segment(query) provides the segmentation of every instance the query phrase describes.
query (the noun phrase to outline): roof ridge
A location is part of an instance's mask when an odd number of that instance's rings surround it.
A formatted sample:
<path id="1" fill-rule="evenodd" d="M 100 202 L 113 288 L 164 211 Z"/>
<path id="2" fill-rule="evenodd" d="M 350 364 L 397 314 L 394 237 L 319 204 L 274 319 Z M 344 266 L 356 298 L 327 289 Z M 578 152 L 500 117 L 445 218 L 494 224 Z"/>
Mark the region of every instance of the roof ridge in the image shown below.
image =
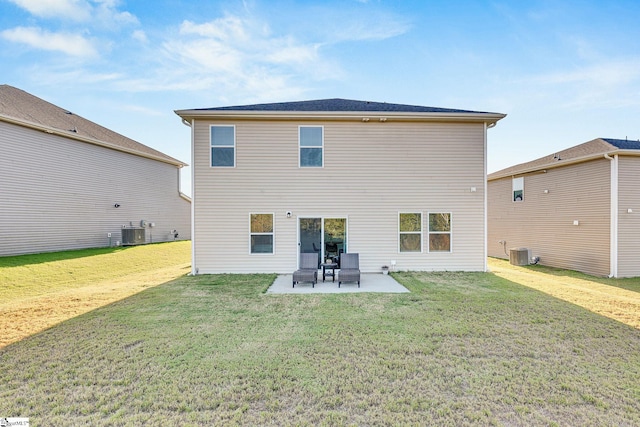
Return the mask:
<path id="1" fill-rule="evenodd" d="M 197 111 L 268 111 L 297 112 L 301 111 L 308 112 L 375 112 L 398 113 L 459 113 L 482 114 L 498 114 L 481 111 L 466 110 L 451 108 L 434 107 L 386 102 L 374 101 L 366 101 L 343 98 L 326 98 L 322 99 L 268 103 L 250 104 L 191 109 Z"/>

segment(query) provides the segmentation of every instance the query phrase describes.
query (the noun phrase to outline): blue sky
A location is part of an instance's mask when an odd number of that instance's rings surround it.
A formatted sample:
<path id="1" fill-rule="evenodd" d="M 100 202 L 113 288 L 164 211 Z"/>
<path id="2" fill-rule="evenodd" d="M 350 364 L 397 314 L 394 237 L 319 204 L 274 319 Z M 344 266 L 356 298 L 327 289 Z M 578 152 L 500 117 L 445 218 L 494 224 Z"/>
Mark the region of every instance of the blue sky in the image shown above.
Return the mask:
<path id="1" fill-rule="evenodd" d="M 640 1 L 419 1 L 353 0 L 303 1 L 285 0 L 209 1 L 165 0 L 143 1 L 111 0 L 0 0 L 0 84 L 10 84 L 190 164 L 190 131 L 172 111 L 179 109 L 328 98 L 343 98 L 507 113 L 507 117 L 488 133 L 489 149 L 488 165 L 491 172 L 600 137 L 639 139 L 640 131 Z M 183 191 L 190 195 L 190 170 L 186 167 L 182 183 Z"/>

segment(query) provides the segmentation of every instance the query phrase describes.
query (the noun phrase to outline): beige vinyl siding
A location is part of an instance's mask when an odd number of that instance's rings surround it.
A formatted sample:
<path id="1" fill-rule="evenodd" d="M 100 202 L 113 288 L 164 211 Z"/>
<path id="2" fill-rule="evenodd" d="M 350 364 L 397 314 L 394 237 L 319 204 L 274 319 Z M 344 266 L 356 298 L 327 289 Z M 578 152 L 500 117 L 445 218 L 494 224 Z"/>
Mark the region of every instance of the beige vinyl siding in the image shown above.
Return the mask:
<path id="1" fill-rule="evenodd" d="M 147 243 L 173 240 L 169 233 L 173 229 L 178 230 L 180 239 L 190 239 L 190 203 L 179 196 L 179 170 L 173 165 L 6 123 L 0 121 L 0 169 L 2 214 L 0 218 L 0 255 L 6 255 L 109 246 L 108 233 L 112 233 L 111 244 L 121 241 L 121 225 L 139 225 L 142 219 L 155 223 L 155 227 L 146 229 Z M 115 208 L 114 203 L 119 203 L 121 207 Z"/>
<path id="2" fill-rule="evenodd" d="M 619 173 L 618 177 L 619 195 L 619 226 L 618 239 L 618 277 L 625 277 L 640 276 L 640 157 L 619 156 Z M 627 212 L 630 208 L 633 212 Z"/>
<path id="3" fill-rule="evenodd" d="M 510 248 L 527 248 L 531 250 L 531 256 L 540 256 L 540 263 L 545 265 L 582 271 L 591 274 L 604 276 L 609 274 L 610 244 L 609 236 L 610 222 L 610 165 L 608 160 L 602 159 L 558 168 L 548 169 L 546 173 L 538 172 L 524 175 L 524 202 L 512 202 L 512 177 L 488 181 L 488 240 L 487 244 L 489 256 L 508 258 Z M 501 240 L 506 241 L 506 254 L 502 246 Z M 580 221 L 578 226 L 573 225 L 574 220 Z"/>
<path id="4" fill-rule="evenodd" d="M 348 251 L 360 253 L 361 269 L 366 272 L 377 271 L 395 259 L 398 270 L 463 270 L 480 271 L 484 269 L 484 124 L 392 122 L 338 122 L 272 121 L 267 123 L 256 121 L 224 121 L 198 120 L 195 126 L 194 170 L 195 268 L 200 273 L 237 272 L 292 272 L 297 266 L 298 217 L 348 217 Z M 425 219 L 429 212 L 452 212 L 452 253 L 398 253 L 398 212 L 422 212 Z M 210 124 L 236 124 L 236 169 L 221 169 L 209 167 L 209 128 Z M 275 231 L 275 255 L 250 255 L 247 215 L 252 212 L 274 212 Z M 298 163 L 298 129 L 300 125 L 324 125 L 324 168 L 299 168 Z M 287 210 L 293 213 L 291 218 L 286 217 Z"/>

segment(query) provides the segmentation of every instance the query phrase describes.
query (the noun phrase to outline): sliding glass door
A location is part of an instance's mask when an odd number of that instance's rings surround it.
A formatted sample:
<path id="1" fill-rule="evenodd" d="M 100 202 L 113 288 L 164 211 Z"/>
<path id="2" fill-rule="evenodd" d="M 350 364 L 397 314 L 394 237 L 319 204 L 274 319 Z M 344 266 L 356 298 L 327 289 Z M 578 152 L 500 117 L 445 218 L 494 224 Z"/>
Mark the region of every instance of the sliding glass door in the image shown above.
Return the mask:
<path id="1" fill-rule="evenodd" d="M 322 218 L 299 218 L 299 253 L 318 253 L 318 265 L 320 264 L 322 255 L 321 251 L 322 243 Z"/>
<path id="2" fill-rule="evenodd" d="M 347 251 L 347 218 L 341 218 L 303 217 L 299 217 L 299 253 L 317 253 L 319 264 L 328 259 L 338 263 L 340 254 Z"/>

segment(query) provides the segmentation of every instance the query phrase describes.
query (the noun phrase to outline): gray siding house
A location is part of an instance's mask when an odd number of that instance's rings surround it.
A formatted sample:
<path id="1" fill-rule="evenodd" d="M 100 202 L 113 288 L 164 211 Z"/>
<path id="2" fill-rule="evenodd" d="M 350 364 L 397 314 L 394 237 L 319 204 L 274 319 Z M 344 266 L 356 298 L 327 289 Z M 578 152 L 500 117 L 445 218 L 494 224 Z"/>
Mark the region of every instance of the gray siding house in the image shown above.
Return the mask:
<path id="1" fill-rule="evenodd" d="M 125 242 L 140 243 L 169 241 L 190 238 L 190 199 L 179 192 L 179 173 L 184 163 L 14 87 L 0 84 L 0 201 L 2 208 L 0 218 L 0 256 L 105 246 L 122 244 L 124 232 Z"/>
<path id="2" fill-rule="evenodd" d="M 598 276 L 627 277 L 640 276 L 640 142 L 616 139 L 599 138 L 565 150 L 488 175 L 488 250 L 491 257 L 509 258 L 510 248 L 528 248 L 531 256 L 540 257 L 540 264 L 579 271 Z"/>
<path id="3" fill-rule="evenodd" d="M 267 272 L 290 273 L 297 268 L 300 252 L 318 252 L 319 259 L 336 258 L 343 252 L 360 253 L 360 267 L 363 272 L 380 272 L 383 265 L 399 270 L 439 271 L 443 270 L 486 271 L 486 160 L 487 130 L 503 118 L 503 114 L 340 99 L 320 100 L 184 110 L 175 111 L 192 130 L 193 217 L 192 266 L 193 274 Z"/>

